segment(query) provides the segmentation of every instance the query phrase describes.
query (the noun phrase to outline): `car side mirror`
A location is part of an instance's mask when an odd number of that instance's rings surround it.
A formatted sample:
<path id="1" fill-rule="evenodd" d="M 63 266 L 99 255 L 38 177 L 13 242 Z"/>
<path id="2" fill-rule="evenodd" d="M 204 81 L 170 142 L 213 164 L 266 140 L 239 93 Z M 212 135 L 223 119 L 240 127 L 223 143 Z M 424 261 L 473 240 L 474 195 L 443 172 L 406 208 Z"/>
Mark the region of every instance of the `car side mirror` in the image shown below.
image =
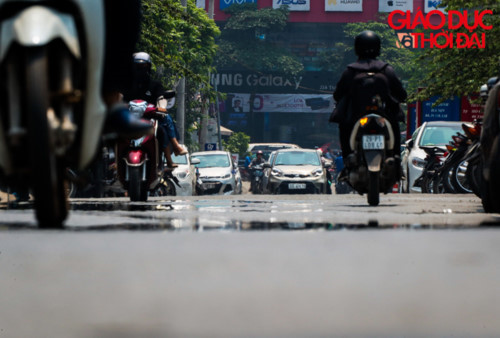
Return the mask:
<path id="1" fill-rule="evenodd" d="M 414 141 L 415 140 L 411 139 L 407 141 L 406 144 L 407 149 L 412 149 L 414 145 Z"/>
<path id="2" fill-rule="evenodd" d="M 191 164 L 196 165 L 201 163 L 200 159 L 196 158 L 192 158 L 191 160 Z"/>
<path id="3" fill-rule="evenodd" d="M 324 163 L 323 166 L 324 168 L 328 169 L 332 167 L 332 164 L 330 163 Z"/>
<path id="4" fill-rule="evenodd" d="M 263 164 L 263 168 L 271 168 L 271 164 L 266 162 L 266 163 Z"/>

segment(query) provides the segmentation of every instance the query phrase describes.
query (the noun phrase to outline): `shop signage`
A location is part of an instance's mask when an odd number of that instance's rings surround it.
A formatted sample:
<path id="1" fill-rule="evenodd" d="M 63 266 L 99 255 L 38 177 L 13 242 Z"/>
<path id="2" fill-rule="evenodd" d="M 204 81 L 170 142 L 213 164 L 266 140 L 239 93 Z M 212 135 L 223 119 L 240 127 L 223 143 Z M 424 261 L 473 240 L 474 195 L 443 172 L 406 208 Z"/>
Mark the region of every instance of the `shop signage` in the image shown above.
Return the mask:
<path id="1" fill-rule="evenodd" d="M 379 12 L 391 12 L 395 10 L 408 11 L 413 11 L 413 0 L 379 0 Z"/>
<path id="2" fill-rule="evenodd" d="M 220 9 L 222 10 L 234 4 L 253 3 L 257 3 L 257 0 L 220 0 Z"/>
<path id="3" fill-rule="evenodd" d="M 309 11 L 310 9 L 310 2 L 313 0 L 273 0 L 273 8 L 275 9 L 279 8 L 284 5 L 288 6 L 289 11 Z"/>
<path id="4" fill-rule="evenodd" d="M 325 0 L 325 11 L 337 11 L 358 12 L 362 12 L 362 4 L 363 0 Z"/>

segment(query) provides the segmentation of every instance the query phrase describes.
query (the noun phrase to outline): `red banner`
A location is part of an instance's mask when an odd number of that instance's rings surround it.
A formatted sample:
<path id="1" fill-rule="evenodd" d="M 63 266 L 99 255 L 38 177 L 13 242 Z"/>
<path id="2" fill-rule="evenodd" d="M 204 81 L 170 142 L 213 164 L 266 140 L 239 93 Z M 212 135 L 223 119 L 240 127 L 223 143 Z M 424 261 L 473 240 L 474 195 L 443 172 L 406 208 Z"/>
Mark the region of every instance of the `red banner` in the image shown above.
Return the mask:
<path id="1" fill-rule="evenodd" d="M 476 103 L 470 102 L 476 100 L 480 96 L 477 94 L 469 96 L 463 96 L 461 100 L 461 121 L 471 122 L 479 118 L 483 118 L 483 112 L 482 105 Z"/>

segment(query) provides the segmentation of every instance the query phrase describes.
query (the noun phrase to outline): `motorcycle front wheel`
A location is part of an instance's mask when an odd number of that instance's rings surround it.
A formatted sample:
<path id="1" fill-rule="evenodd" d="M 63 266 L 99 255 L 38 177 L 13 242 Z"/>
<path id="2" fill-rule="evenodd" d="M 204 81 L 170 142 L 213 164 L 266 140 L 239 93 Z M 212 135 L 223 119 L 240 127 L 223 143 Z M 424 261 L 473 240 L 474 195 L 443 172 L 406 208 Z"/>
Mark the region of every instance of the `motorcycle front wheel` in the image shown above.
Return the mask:
<path id="1" fill-rule="evenodd" d="M 129 177 L 128 192 L 131 202 L 141 201 L 146 202 L 148 197 L 147 192 L 146 184 L 142 182 L 142 167 L 129 167 Z"/>
<path id="2" fill-rule="evenodd" d="M 379 203 L 379 182 L 380 176 L 379 178 L 380 173 L 378 172 L 369 172 L 369 186 L 367 200 L 368 200 L 368 204 L 372 206 L 377 206 Z"/>
<path id="3" fill-rule="evenodd" d="M 68 213 L 68 203 L 65 186 L 65 177 L 66 169 L 63 165 L 62 160 L 55 155 L 51 147 L 49 125 L 47 114 L 50 107 L 49 98 L 49 80 L 47 47 L 27 48 L 25 55 L 26 70 L 25 83 L 27 99 L 25 103 L 27 109 L 30 159 L 30 167 L 36 215 L 40 228 L 61 228 Z"/>

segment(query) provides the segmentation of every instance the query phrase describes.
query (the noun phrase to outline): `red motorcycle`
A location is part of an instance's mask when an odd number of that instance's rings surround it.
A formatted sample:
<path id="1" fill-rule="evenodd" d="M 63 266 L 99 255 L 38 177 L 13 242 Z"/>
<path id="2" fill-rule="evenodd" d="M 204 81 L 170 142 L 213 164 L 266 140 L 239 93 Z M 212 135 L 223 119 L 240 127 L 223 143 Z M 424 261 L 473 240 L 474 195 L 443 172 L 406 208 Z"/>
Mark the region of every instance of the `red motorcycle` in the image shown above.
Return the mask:
<path id="1" fill-rule="evenodd" d="M 157 138 L 158 124 L 157 120 L 163 116 L 155 105 L 149 104 L 145 101 L 141 100 L 134 100 L 129 103 L 129 108 L 132 113 L 144 119 L 148 119 L 154 127 L 154 134 L 150 135 L 146 135 L 140 138 L 130 140 L 127 142 L 117 142 L 116 149 L 117 166 L 118 178 L 127 191 L 131 201 L 147 201 L 149 191 L 154 191 L 164 180 L 164 166 L 163 155 Z"/>

